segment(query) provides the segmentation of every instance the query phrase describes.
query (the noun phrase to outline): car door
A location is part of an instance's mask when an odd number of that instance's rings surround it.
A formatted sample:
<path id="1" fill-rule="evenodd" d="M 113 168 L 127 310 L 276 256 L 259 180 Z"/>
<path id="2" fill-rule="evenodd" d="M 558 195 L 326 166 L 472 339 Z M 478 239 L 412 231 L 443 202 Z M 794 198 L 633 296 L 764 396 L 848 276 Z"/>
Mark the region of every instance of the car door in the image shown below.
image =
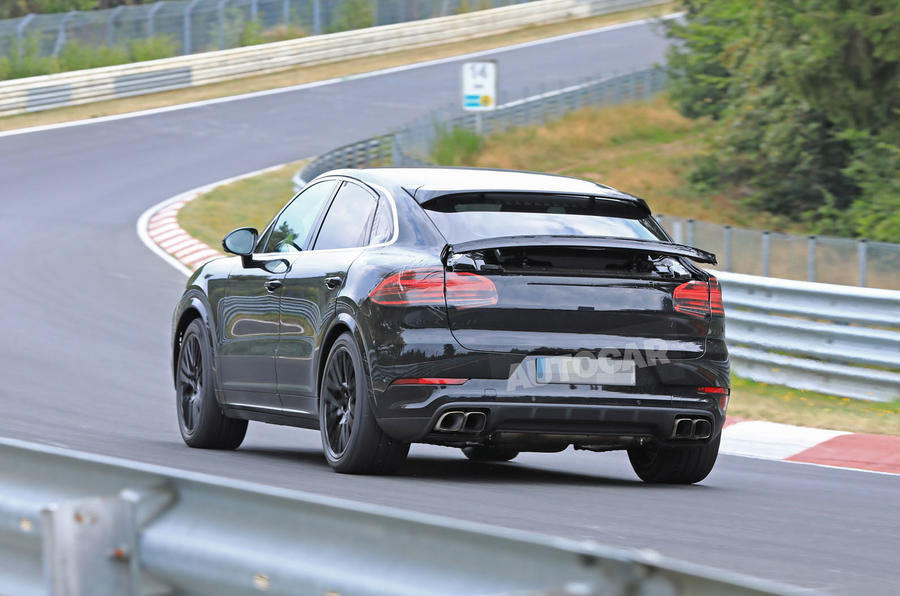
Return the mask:
<path id="1" fill-rule="evenodd" d="M 294 414 L 313 417 L 317 414 L 316 382 L 317 378 L 315 363 L 321 338 L 336 314 L 337 306 L 335 300 L 344 282 L 348 269 L 369 242 L 371 226 L 378 204 L 378 196 L 368 188 L 351 181 L 343 181 L 321 223 L 316 239 L 310 241 L 309 250 L 290 256 L 291 265 L 284 281 L 285 286 L 281 304 L 281 329 L 276 361 L 278 388 L 284 408 Z"/>
<path id="2" fill-rule="evenodd" d="M 258 253 L 254 254 L 250 266 L 238 263 L 232 270 L 228 280 L 226 296 L 219 304 L 223 338 L 219 352 L 219 376 L 223 393 L 223 401 L 231 405 L 281 410 L 281 401 L 278 396 L 275 359 L 280 329 L 280 304 L 284 291 L 283 282 L 291 260 L 286 258 L 305 245 L 319 215 L 330 199 L 337 185 L 336 181 L 323 181 L 307 188 L 293 199 L 271 223 L 257 245 Z"/>

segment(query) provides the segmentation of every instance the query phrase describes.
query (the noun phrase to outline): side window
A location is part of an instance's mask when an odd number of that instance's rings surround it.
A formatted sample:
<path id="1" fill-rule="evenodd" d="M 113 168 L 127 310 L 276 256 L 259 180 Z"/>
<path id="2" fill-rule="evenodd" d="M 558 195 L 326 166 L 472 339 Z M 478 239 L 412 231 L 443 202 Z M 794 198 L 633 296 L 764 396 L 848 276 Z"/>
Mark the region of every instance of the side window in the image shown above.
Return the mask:
<path id="1" fill-rule="evenodd" d="M 303 249 L 320 210 L 325 201 L 330 197 L 337 182 L 333 180 L 327 180 L 315 184 L 302 191 L 281 213 L 272 227 L 263 252 L 297 252 Z"/>
<path id="2" fill-rule="evenodd" d="M 358 185 L 351 183 L 344 183 L 338 192 L 321 226 L 315 245 L 316 250 L 357 247 L 366 245 L 371 222 L 377 203 L 377 198 L 367 190 Z"/>
<path id="3" fill-rule="evenodd" d="M 379 200 L 378 205 L 373 221 L 369 244 L 376 244 L 388 242 L 393 235 L 393 213 L 392 208 L 388 199 L 383 197 Z"/>

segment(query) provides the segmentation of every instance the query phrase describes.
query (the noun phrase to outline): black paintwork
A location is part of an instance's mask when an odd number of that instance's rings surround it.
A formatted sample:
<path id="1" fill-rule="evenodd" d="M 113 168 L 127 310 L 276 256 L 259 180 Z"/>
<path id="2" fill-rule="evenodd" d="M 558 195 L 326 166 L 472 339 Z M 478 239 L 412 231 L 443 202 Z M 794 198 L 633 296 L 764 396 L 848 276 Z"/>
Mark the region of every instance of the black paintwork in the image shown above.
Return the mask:
<path id="1" fill-rule="evenodd" d="M 182 333 L 192 318 L 201 317 L 210 330 L 219 402 L 228 416 L 317 429 L 317 399 L 323 362 L 333 340 L 344 331 L 353 332 L 373 383 L 372 408 L 381 427 L 397 440 L 462 446 L 475 443 L 511 443 L 523 450 L 558 450 L 569 444 L 597 450 L 620 448 L 648 438 L 669 443 L 675 417 L 706 417 L 713 423 L 715 439 L 725 419 L 716 396 L 697 393 L 697 386 L 729 387 L 729 366 L 722 317 L 690 317 L 673 311 L 670 293 L 684 279 L 658 280 L 596 275 L 576 278 L 518 272 L 493 275 L 501 300 L 491 307 L 464 309 L 443 306 L 382 306 L 368 299 L 370 292 L 389 275 L 412 268 L 445 268 L 449 245 L 419 204 L 446 192 L 478 192 L 479 184 L 492 179 L 491 188 L 511 192 L 587 193 L 646 205 L 642 200 L 606 187 L 564 177 L 493 170 L 375 168 L 333 171 L 320 177 L 362 184 L 396 212 L 394 236 L 390 241 L 360 248 L 312 250 L 322 213 L 301 253 L 253 253 L 252 258 L 224 257 L 207 263 L 192 275 L 173 315 L 173 367 Z M 525 388 L 509 383 L 517 368 L 530 366 L 536 355 L 573 355 L 583 351 L 633 350 L 625 356 L 646 356 L 648 347 L 664 347 L 668 360 L 637 369 L 635 387 L 545 384 Z M 450 409 L 478 410 L 489 414 L 485 430 L 473 435 L 436 433 L 433 429 L 439 416 Z M 706 280 L 709 274 L 690 263 L 687 257 L 709 260 L 704 253 L 660 239 L 649 252 L 675 255 L 688 279 Z M 462 385 L 390 385 L 397 378 L 470 378 Z M 638 241 L 606 240 L 630 251 Z M 478 242 L 455 246 L 454 253 L 479 248 Z M 262 247 L 270 228 L 259 234 Z"/>

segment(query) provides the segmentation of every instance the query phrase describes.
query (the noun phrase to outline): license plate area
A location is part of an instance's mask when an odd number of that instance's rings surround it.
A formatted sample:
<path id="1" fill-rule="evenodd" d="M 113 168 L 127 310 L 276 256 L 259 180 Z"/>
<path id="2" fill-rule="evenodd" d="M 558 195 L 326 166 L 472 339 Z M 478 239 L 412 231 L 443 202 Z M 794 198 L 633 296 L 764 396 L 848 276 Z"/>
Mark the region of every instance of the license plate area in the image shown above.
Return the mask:
<path id="1" fill-rule="evenodd" d="M 634 360 L 572 356 L 549 356 L 536 358 L 535 362 L 536 382 L 544 384 L 578 384 L 632 386 L 636 386 L 636 369 Z"/>

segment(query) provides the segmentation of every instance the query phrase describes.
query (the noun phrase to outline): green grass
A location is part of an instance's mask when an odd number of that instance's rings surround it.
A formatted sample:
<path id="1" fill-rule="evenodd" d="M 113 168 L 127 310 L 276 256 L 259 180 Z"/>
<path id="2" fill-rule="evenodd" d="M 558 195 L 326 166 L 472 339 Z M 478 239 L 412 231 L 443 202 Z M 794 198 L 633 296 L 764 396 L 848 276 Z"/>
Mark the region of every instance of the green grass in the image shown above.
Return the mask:
<path id="1" fill-rule="evenodd" d="M 306 160 L 302 160 L 288 165 L 277 170 L 219 187 L 185 205 L 178 214 L 178 222 L 189 234 L 211 246 L 218 249 L 224 236 L 236 227 L 251 226 L 261 231 L 293 195 L 292 177 L 302 166 Z"/>
<path id="2" fill-rule="evenodd" d="M 796 225 L 763 213 L 749 213 L 738 201 L 738 194 L 702 195 L 688 186 L 685 176 L 706 147 L 708 122 L 683 118 L 662 96 L 651 101 L 612 106 L 586 108 L 572 112 L 543 126 L 515 128 L 502 133 L 489 136 L 477 145 L 465 135 L 457 132 L 440 136 L 433 157 L 441 165 L 460 165 L 541 171 L 574 176 L 600 182 L 645 198 L 655 212 L 736 226 L 798 232 Z"/>
<path id="3" fill-rule="evenodd" d="M 900 401 L 880 402 L 847 398 L 755 382 L 733 376 L 731 395 L 728 412 L 730 416 L 829 429 L 880 434 L 900 435 Z"/>

